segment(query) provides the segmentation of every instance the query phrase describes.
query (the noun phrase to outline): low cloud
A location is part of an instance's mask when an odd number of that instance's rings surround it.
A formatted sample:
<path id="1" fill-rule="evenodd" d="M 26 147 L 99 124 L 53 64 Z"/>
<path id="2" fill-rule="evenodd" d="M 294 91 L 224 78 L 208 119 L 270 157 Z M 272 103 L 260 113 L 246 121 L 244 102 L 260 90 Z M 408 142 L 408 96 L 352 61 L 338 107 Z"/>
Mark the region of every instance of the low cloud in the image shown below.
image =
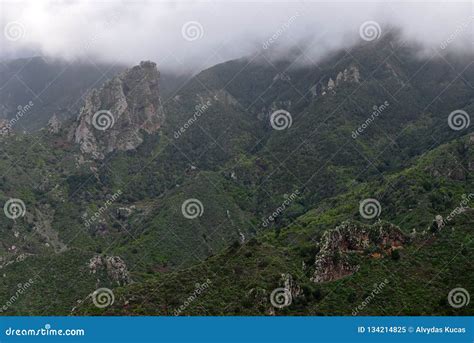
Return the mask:
<path id="1" fill-rule="evenodd" d="M 427 49 L 436 49 L 441 52 L 454 51 L 473 52 L 474 21 L 471 2 L 425 2 L 417 3 L 381 1 L 373 2 L 313 2 L 247 1 L 232 2 L 226 1 L 201 2 L 183 1 L 56 1 L 32 0 L 2 2 L 0 23 L 3 33 L 0 38 L 2 59 L 34 55 L 43 55 L 71 60 L 78 59 L 131 65 L 145 59 L 156 61 L 162 69 L 175 70 L 199 70 L 217 63 L 251 54 L 261 50 L 267 50 L 275 53 L 282 52 L 291 47 L 301 47 L 309 59 L 316 60 L 332 50 L 349 46 L 361 39 L 361 25 L 367 22 L 376 22 L 382 34 L 391 27 L 399 27 L 404 38 L 419 42 Z"/>

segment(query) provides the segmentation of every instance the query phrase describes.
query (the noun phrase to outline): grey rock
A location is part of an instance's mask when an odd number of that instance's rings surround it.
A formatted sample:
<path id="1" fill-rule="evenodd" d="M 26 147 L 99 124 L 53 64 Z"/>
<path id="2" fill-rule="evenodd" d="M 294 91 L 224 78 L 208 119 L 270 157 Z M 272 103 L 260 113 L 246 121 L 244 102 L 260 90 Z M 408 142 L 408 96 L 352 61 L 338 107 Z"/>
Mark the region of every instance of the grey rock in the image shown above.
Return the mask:
<path id="1" fill-rule="evenodd" d="M 157 132 L 163 123 L 165 117 L 161 104 L 159 89 L 159 73 L 154 62 L 141 62 L 139 65 L 127 70 L 108 82 L 100 89 L 91 91 L 86 98 L 75 125 L 69 138 L 79 145 L 82 153 L 91 155 L 95 159 L 103 159 L 106 154 L 117 150 L 124 151 L 136 149 L 143 141 L 144 132 L 151 134 Z"/>

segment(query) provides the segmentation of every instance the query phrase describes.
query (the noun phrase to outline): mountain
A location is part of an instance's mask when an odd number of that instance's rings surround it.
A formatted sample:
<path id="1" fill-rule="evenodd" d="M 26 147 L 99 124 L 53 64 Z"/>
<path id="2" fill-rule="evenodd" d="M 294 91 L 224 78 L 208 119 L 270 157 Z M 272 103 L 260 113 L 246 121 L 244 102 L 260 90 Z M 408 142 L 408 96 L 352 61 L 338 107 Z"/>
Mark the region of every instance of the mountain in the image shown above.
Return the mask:
<path id="1" fill-rule="evenodd" d="M 457 310 L 442 302 L 453 287 L 469 288 L 473 248 L 471 241 L 472 212 L 467 201 L 462 212 L 444 225 L 439 217 L 447 218 L 471 192 L 473 164 L 471 127 L 461 122 L 473 112 L 474 72 L 469 57 L 446 56 L 428 59 L 420 58 L 418 49 L 392 34 L 330 55 L 316 64 L 303 54 L 271 59 L 264 53 L 223 63 L 200 72 L 176 90 L 177 81 L 163 94 L 159 72 L 151 61 L 123 70 L 94 90 L 89 89 L 80 110 L 60 123 L 50 120 L 49 129 L 29 134 L 12 133 L 2 136 L 0 195 L 3 204 L 16 204 L 9 216 L 0 216 L 1 263 L 0 296 L 10 300 L 12 291 L 31 277 L 33 286 L 4 310 L 7 314 L 329 314 L 349 314 L 372 292 L 374 282 L 386 289 L 358 314 L 470 314 L 470 307 Z M 94 290 L 108 288 L 115 296 L 114 305 L 106 308 L 93 306 Z M 295 299 L 289 307 L 269 304 L 274 289 L 284 289 L 279 300 Z M 94 125 L 95 115 L 106 114 L 105 126 Z"/>

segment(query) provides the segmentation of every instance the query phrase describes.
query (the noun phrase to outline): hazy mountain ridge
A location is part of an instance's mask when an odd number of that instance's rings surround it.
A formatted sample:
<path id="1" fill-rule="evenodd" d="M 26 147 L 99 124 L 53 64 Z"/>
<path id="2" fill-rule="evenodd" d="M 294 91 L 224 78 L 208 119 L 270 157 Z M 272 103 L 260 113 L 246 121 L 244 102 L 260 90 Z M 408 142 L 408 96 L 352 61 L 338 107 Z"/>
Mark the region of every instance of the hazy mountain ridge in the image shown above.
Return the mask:
<path id="1" fill-rule="evenodd" d="M 206 306 L 208 312 L 191 309 L 192 314 L 273 314 L 267 300 L 270 287 L 277 287 L 282 273 L 290 273 L 297 282 L 303 281 L 313 294 L 309 305 L 301 304 L 294 314 L 319 313 L 312 300 L 322 296 L 311 283 L 310 267 L 300 276 L 302 263 L 313 264 L 320 235 L 348 220 L 360 220 L 357 210 L 360 200 L 376 197 L 382 205 L 382 218 L 398 226 L 408 235 L 412 229 L 423 230 L 430 226 L 436 214 L 446 214 L 472 187 L 472 149 L 467 130 L 456 132 L 448 127 L 447 115 L 458 108 L 471 112 L 473 71 L 465 68 L 462 78 L 442 60 L 427 61 L 416 59 L 416 51 L 387 38 L 374 46 L 365 44 L 330 57 L 318 65 L 294 66 L 288 61 L 273 63 L 243 59 L 220 64 L 197 75 L 172 96 L 163 101 L 164 120 L 156 132 L 140 132 L 144 141 L 130 150 L 105 153 L 103 160 L 81 154 L 80 145 L 67 139 L 67 134 L 82 118 L 71 119 L 56 132 L 2 137 L 4 155 L 0 165 L 3 172 L 1 194 L 3 202 L 12 197 L 23 199 L 27 209 L 25 217 L 14 220 L 2 217 L 2 260 L 5 276 L 0 282 L 2 294 L 8 298 L 9 290 L 23 278 L 22 266 L 40 270 L 42 265 L 54 266 L 55 273 L 43 273 L 36 289 L 9 310 L 18 314 L 28 310 L 37 313 L 66 313 L 95 289 L 102 286 L 113 288 L 117 285 L 107 274 L 93 275 L 88 268 L 89 260 L 97 255 L 120 256 L 136 284 L 118 292 L 117 304 L 108 311 L 97 310 L 93 313 L 127 313 L 170 314 L 185 294 L 169 295 L 178 285 L 200 283 L 212 277 L 204 272 L 209 267 L 222 280 L 213 282 L 213 291 L 222 294 Z M 381 259 L 381 265 L 366 255 L 359 261 L 367 272 L 353 274 L 356 281 L 369 285 L 375 280 L 366 274 L 374 267 L 378 278 L 389 258 Z M 469 234 L 466 228 L 472 220 L 470 213 L 451 237 L 445 229 L 435 244 L 460 244 Z M 270 121 L 272 111 L 283 109 L 290 113 L 292 122 L 285 130 L 274 130 Z M 202 203 L 203 211 L 197 219 L 183 217 L 182 203 L 195 198 Z M 353 134 L 372 114 L 375 106 L 382 109 L 376 119 L 354 139 Z M 264 221 L 291 196 L 293 200 L 269 224 Z M 328 307 L 329 314 L 348 313 L 350 308 Z M 247 275 L 235 289 L 231 284 L 243 274 Z M 431 310 L 446 314 L 447 309 L 437 308 L 430 302 Z M 205 259 L 209 259 L 190 270 L 179 271 Z M 60 286 L 62 290 L 51 305 L 50 299 Z M 444 249 L 437 258 L 454 257 Z M 147 294 L 158 295 L 148 302 L 141 289 Z M 223 261 L 229 262 L 231 269 L 219 268 Z M 406 249 L 424 249 L 415 243 Z M 461 70 L 463 62 L 450 61 Z M 75 274 L 84 276 L 78 286 Z M 439 296 L 444 291 L 438 286 L 434 292 Z M 246 299 L 257 291 L 258 298 Z M 430 82 L 433 73 L 440 78 Z M 234 241 L 233 247 L 219 254 Z M 469 244 L 466 255 L 473 254 Z M 146 308 L 138 308 L 145 299 Z"/>

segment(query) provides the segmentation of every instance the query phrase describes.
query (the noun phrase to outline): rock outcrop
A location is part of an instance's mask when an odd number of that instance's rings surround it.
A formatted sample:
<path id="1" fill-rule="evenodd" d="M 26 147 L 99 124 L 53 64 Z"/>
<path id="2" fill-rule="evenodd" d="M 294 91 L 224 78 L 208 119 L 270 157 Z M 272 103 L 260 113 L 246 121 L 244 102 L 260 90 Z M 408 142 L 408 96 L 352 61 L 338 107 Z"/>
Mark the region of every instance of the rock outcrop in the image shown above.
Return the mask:
<path id="1" fill-rule="evenodd" d="M 325 78 L 316 84 L 312 86 L 309 90 L 311 93 L 313 98 L 315 97 L 327 95 L 329 91 L 332 94 L 334 94 L 337 87 L 341 86 L 344 83 L 360 83 L 361 75 L 360 77 L 360 72 L 357 66 L 353 65 L 339 72 L 335 76 L 335 80 L 331 77 L 328 79 Z"/>
<path id="2" fill-rule="evenodd" d="M 332 230 L 326 231 L 323 236 L 320 243 L 320 250 L 315 259 L 315 271 L 311 280 L 316 283 L 336 280 L 352 274 L 358 270 L 358 266 L 350 262 L 349 257 L 349 253 L 364 253 L 373 248 L 377 248 L 382 252 L 390 252 L 401 247 L 404 242 L 408 241 L 406 237 L 397 226 L 387 223 L 380 222 L 370 226 L 358 223 L 344 222 L 339 226 Z M 381 252 L 376 254 L 381 257 Z"/>
<path id="3" fill-rule="evenodd" d="M 118 150 L 124 151 L 136 149 L 143 141 L 144 132 L 150 134 L 156 132 L 161 126 L 164 120 L 164 115 L 160 100 L 159 87 L 159 73 L 154 62 L 141 62 L 139 65 L 127 70 L 103 85 L 101 89 L 91 91 L 85 100 L 85 104 L 81 110 L 76 123 L 70 134 L 70 139 L 79 144 L 82 152 L 88 154 L 97 159 L 103 159 L 106 154 Z"/>
<path id="4" fill-rule="evenodd" d="M 58 117 L 57 117 L 55 113 L 49 120 L 47 124 L 48 133 L 49 132 L 55 134 L 56 134 L 60 131 L 61 127 L 61 123 Z"/>
<path id="5" fill-rule="evenodd" d="M 131 282 L 130 276 L 126 265 L 122 258 L 118 256 L 103 256 L 97 255 L 90 259 L 88 266 L 92 274 L 97 274 L 104 271 L 107 273 L 108 277 L 114 281 L 119 285 L 123 285 L 128 284 Z"/>

